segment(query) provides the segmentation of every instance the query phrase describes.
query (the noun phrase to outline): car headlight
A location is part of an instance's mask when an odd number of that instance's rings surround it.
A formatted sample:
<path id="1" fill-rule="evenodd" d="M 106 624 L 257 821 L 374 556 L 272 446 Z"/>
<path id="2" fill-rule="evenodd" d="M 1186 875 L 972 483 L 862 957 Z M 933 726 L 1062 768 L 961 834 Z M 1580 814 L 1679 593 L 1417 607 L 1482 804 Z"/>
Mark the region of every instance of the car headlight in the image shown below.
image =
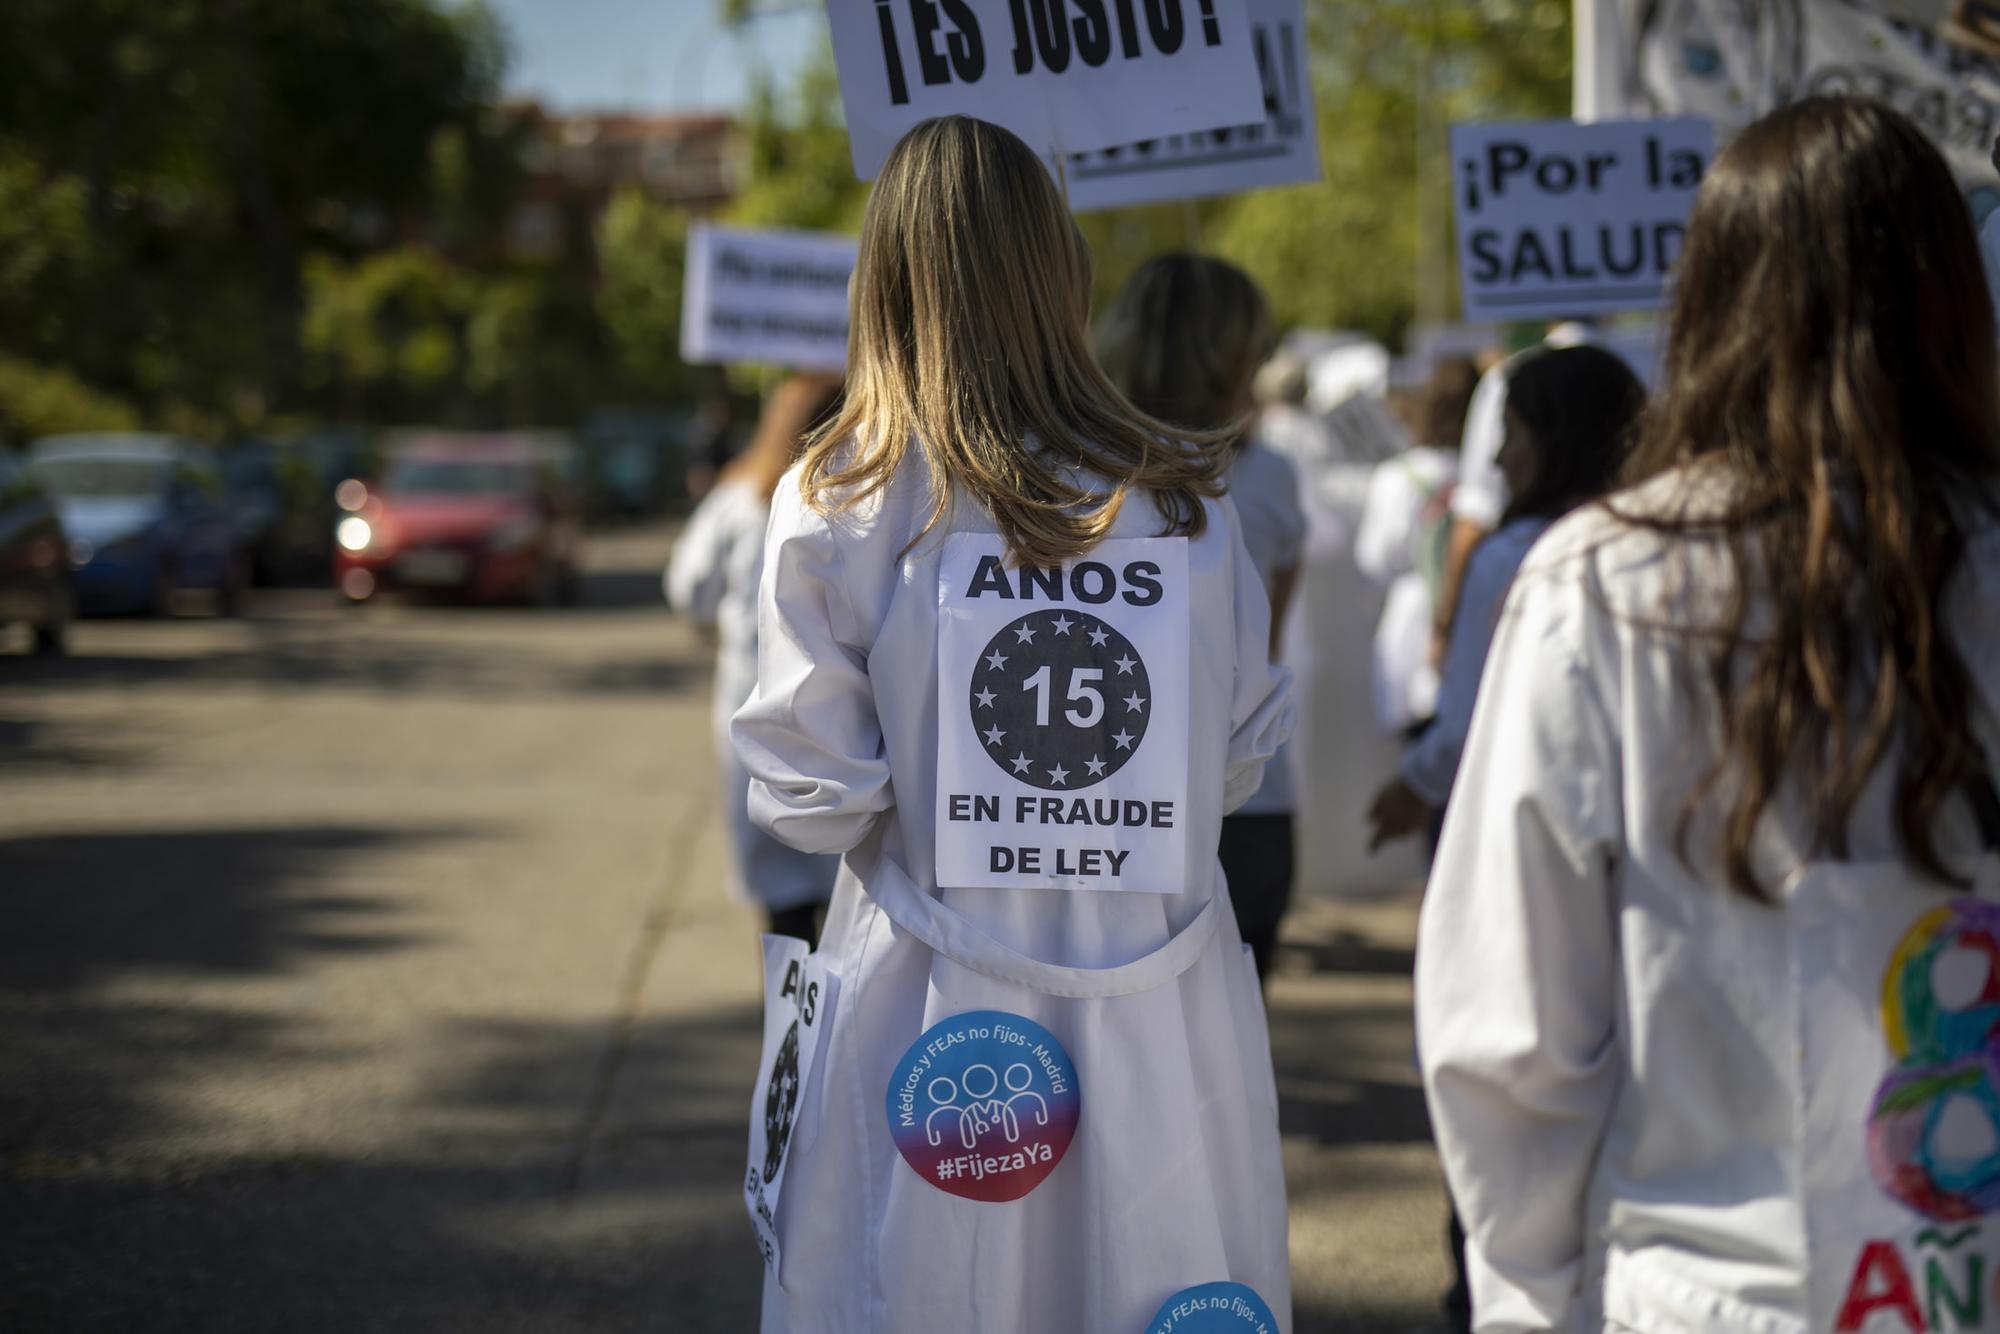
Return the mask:
<path id="1" fill-rule="evenodd" d="M 539 525 L 532 516 L 522 516 L 504 522 L 494 530 L 488 540 L 489 549 L 499 552 L 512 552 L 527 546 L 538 535 Z"/>
<path id="2" fill-rule="evenodd" d="M 351 516 L 341 519 L 337 526 L 335 535 L 337 543 L 345 550 L 358 553 L 367 550 L 374 540 L 374 530 L 368 521 L 358 516 Z"/>

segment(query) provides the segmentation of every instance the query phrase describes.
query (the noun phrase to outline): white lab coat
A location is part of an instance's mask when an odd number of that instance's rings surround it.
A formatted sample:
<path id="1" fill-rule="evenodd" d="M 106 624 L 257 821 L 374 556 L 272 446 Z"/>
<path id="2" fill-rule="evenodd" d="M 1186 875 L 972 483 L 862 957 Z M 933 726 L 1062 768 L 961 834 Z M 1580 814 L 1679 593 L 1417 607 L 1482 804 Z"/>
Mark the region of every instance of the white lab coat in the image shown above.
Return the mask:
<path id="1" fill-rule="evenodd" d="M 1307 521 L 1302 501 L 1299 470 L 1291 458 L 1253 437 L 1239 452 L 1227 477 L 1229 495 L 1237 508 L 1246 550 L 1267 596 L 1273 591 L 1279 573 L 1298 570 L 1303 560 Z M 1289 813 L 1295 808 L 1289 744 L 1266 767 L 1263 784 L 1237 812 L 1245 815 Z"/>
<path id="2" fill-rule="evenodd" d="M 1434 503 L 1448 512 L 1449 495 L 1439 496 L 1454 485 L 1458 471 L 1456 450 L 1420 445 L 1376 466 L 1371 477 L 1354 545 L 1358 568 L 1384 591 L 1373 642 L 1373 693 L 1377 720 L 1384 734 L 1400 735 L 1411 725 L 1431 716 L 1436 706 L 1440 675 L 1429 661 L 1434 622 L 1432 589 L 1417 561 L 1426 512 Z"/>
<path id="3" fill-rule="evenodd" d="M 834 517 L 807 511 L 790 476 L 775 498 L 762 594 L 759 687 L 735 719 L 734 738 L 754 779 L 751 806 L 758 823 L 801 849 L 846 854 L 819 954 L 839 977 L 839 1001 L 800 1100 L 777 1220 L 783 1263 L 766 1282 L 762 1328 L 769 1334 L 902 1334 L 1138 1330 L 1169 1295 L 1196 1283 L 1231 1279 L 1256 1289 L 1290 1329 L 1285 1198 L 1265 1016 L 1251 962 L 1240 942 L 1214 855 L 1222 815 L 1249 796 L 1292 723 L 1288 677 L 1268 662 L 1268 611 L 1229 502 L 1209 502 L 1207 531 L 1187 544 L 1192 596 L 1186 892 L 1175 894 L 950 888 L 935 885 L 940 550 L 945 530 L 993 532 L 989 518 L 968 501 L 912 548 L 930 508 L 927 474 L 914 458 L 882 493 Z M 940 1019 L 979 1009 L 1006 1011 L 1046 1027 L 1069 1051 L 1081 1082 L 1081 1121 L 1065 1158 L 1026 1196 L 1004 1204 L 963 1199 L 935 1187 L 902 1161 L 889 1135 L 884 1099 L 905 1048 Z M 1155 506 L 1135 496 L 1119 516 L 1113 537 L 1156 536 Z"/>
<path id="4" fill-rule="evenodd" d="M 673 551 L 662 581 L 668 603 L 698 624 L 715 626 L 718 639 L 713 713 L 722 806 L 730 837 L 734 867 L 733 889 L 741 896 L 771 911 L 828 901 L 838 869 L 837 858 L 801 853 L 753 826 L 748 811 L 749 777 L 728 740 L 729 720 L 755 688 L 757 665 L 757 594 L 762 568 L 769 504 L 750 484 L 733 479 L 720 482 L 701 500 Z"/>
<path id="5" fill-rule="evenodd" d="M 1800 1111 L 1823 1092 L 1802 1070 L 1797 888 L 1790 880 L 1784 910 L 1756 905 L 1681 864 L 1674 834 L 1683 799 L 1712 754 L 1712 728 L 1687 676 L 1705 670 L 1684 639 L 1654 628 L 1663 610 L 1712 605 L 1723 576 L 1714 547 L 1674 547 L 1591 506 L 1544 535 L 1517 578 L 1491 651 L 1421 920 L 1417 972 L 1418 1025 L 1427 1091 L 1454 1197 L 1470 1235 L 1468 1261 L 1479 1331 L 1622 1328 L 1658 1334 L 1710 1331 L 1817 1334 L 1833 1322 L 1808 1316 L 1807 1290 L 1829 1279 L 1807 1263 L 1807 1233 L 1845 1211 L 1811 1207 L 1817 1138 L 1802 1133 Z M 2000 755 L 2000 527 L 1978 518 L 1948 623 L 1976 680 L 1975 736 Z M 1853 860 L 1876 871 L 1897 857 L 1889 770 L 1881 770 L 1855 810 L 1850 835 Z M 1768 819 L 1755 859 L 1767 876 L 1809 867 L 1796 806 L 1783 799 Z M 1879 1006 L 1883 973 L 1869 965 L 1835 979 L 1857 1010 Z M 1977 849 L 1970 816 L 1954 808 L 1941 836 L 1944 853 L 1962 859 Z M 1664 505 L 1678 475 L 1619 498 L 1629 510 Z M 1713 848 L 1713 811 L 1696 821 L 1691 848 Z M 1847 1125 L 1851 1163 L 1862 1161 L 1860 1112 Z"/>

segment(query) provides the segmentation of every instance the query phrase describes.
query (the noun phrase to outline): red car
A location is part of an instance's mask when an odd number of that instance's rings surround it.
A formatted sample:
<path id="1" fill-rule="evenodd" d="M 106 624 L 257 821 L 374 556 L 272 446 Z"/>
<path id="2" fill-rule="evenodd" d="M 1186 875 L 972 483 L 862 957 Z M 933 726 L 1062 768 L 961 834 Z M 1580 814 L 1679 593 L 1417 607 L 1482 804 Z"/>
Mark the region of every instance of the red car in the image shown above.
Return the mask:
<path id="1" fill-rule="evenodd" d="M 336 496 L 344 513 L 335 526 L 335 586 L 349 601 L 360 602 L 392 589 L 456 594 L 476 601 L 572 602 L 578 593 L 579 511 L 564 477 L 567 450 L 545 438 L 501 434 L 418 436 L 394 450 L 378 484 L 343 481 Z"/>

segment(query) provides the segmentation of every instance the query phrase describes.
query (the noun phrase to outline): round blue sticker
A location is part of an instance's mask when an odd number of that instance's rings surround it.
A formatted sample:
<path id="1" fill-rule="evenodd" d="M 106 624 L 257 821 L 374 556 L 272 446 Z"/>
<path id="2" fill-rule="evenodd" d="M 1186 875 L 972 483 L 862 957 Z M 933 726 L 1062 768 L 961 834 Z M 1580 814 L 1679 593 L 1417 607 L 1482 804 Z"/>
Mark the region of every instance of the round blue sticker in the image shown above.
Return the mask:
<path id="1" fill-rule="evenodd" d="M 1278 1334 L 1278 1324 L 1269 1307 L 1251 1287 L 1232 1282 L 1216 1282 L 1183 1289 L 1168 1299 L 1146 1327 L 1146 1334 Z"/>
<path id="2" fill-rule="evenodd" d="M 990 1202 L 1013 1201 L 1029 1193 L 1054 1170 L 1068 1150 L 1080 1120 L 1080 1092 L 1075 1068 L 1061 1043 L 1047 1030 L 1023 1016 L 997 1011 L 972 1011 L 951 1016 L 927 1029 L 903 1055 L 888 1086 L 886 1106 L 892 1139 L 909 1165 L 939 1189 L 965 1198 Z"/>

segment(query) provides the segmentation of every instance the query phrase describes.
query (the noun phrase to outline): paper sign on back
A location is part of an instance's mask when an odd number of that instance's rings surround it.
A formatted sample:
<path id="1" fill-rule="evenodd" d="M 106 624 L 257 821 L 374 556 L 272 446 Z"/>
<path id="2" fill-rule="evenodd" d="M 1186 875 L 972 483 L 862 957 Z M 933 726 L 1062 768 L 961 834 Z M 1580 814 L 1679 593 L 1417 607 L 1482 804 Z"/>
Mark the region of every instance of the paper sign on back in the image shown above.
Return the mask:
<path id="1" fill-rule="evenodd" d="M 920 121 L 961 113 L 1004 126 L 1041 152 L 1089 150 L 1261 121 L 1266 116 L 1244 0 L 826 0 L 855 168 L 861 179 L 874 179 L 895 143 Z"/>
<path id="2" fill-rule="evenodd" d="M 939 885 L 1181 893 L 1187 877 L 1191 594 L 1185 538 L 1116 539 L 1100 543 L 1080 560 L 1047 568 L 1009 564 L 1004 544 L 996 534 L 958 533 L 948 538 L 940 568 L 936 874 Z"/>

